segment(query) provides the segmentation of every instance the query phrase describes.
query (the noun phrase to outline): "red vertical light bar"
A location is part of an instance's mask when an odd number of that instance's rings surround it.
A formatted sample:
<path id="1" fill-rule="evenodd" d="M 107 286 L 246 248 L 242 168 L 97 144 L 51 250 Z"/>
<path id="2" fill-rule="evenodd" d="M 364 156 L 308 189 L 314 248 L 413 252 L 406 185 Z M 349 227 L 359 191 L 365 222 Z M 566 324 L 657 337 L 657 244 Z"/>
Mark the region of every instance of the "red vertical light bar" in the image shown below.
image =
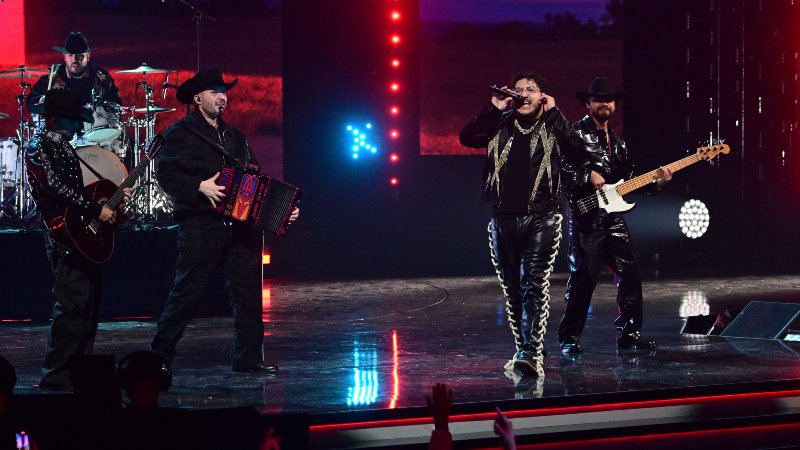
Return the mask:
<path id="1" fill-rule="evenodd" d="M 8 0 L 3 2 L 0 8 L 0 30 L 3 30 L 3 44 L 0 48 L 0 67 L 13 67 L 26 64 L 26 54 L 24 4 L 24 0 Z"/>
<path id="2" fill-rule="evenodd" d="M 400 106 L 402 93 L 401 89 L 402 79 L 399 72 L 403 62 L 401 58 L 404 38 L 402 24 L 404 13 L 401 0 L 391 0 L 387 2 L 388 8 L 386 12 L 388 19 L 388 28 L 387 32 L 389 56 L 388 61 L 390 75 L 389 92 L 390 90 L 389 103 L 386 107 L 388 128 L 391 130 L 388 134 L 389 139 L 389 161 L 392 166 L 396 166 L 399 161 L 397 148 L 400 143 L 398 127 L 401 119 L 401 110 Z M 389 185 L 396 188 L 399 184 L 398 177 L 391 175 L 389 181 Z"/>

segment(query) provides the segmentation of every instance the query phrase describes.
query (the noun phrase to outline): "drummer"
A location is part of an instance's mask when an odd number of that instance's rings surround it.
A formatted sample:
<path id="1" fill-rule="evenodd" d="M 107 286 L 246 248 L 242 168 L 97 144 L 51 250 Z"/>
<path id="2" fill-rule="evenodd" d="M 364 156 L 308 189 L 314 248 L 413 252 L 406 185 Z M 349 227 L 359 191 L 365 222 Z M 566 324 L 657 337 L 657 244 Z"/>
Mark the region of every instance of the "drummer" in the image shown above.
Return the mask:
<path id="1" fill-rule="evenodd" d="M 92 48 L 89 47 L 87 39 L 79 32 L 70 32 L 63 47 L 52 47 L 63 54 L 64 64 L 57 64 L 51 74 L 43 75 L 32 88 L 30 94 L 27 98 L 27 105 L 30 112 L 39 114 L 43 108 L 44 94 L 50 89 L 68 89 L 80 95 L 81 104 L 86 105 L 104 100 L 119 104 L 120 102 L 119 92 L 112 77 L 105 69 L 89 64 Z"/>

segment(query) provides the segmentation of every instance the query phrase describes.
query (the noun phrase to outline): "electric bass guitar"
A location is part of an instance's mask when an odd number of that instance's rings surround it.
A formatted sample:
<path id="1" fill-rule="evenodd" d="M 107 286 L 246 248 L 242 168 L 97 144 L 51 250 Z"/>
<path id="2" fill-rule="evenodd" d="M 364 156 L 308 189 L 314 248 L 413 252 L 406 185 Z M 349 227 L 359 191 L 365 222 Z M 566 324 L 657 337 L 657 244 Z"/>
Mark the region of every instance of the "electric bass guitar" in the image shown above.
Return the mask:
<path id="1" fill-rule="evenodd" d="M 96 263 L 102 263 L 109 259 L 113 251 L 115 242 L 114 235 L 115 228 L 125 223 L 128 218 L 125 214 L 118 214 L 115 223 L 111 225 L 103 223 L 99 219 L 85 216 L 77 207 L 66 207 L 64 211 L 47 221 L 48 227 L 54 239 L 61 244 L 78 251 L 89 260 Z M 157 135 L 147 143 L 146 154 L 135 168 L 131 171 L 126 179 L 118 186 L 106 179 L 101 179 L 85 187 L 90 196 L 96 201 L 112 211 L 116 211 L 125 198 L 123 189 L 132 187 L 142 175 L 163 146 L 164 142 L 162 135 Z"/>
<path id="2" fill-rule="evenodd" d="M 622 196 L 641 188 L 657 180 L 659 176 L 659 168 L 627 180 L 621 180 L 614 184 L 607 184 L 590 195 L 571 201 L 571 209 L 577 220 L 585 223 L 593 219 L 596 214 L 601 209 L 607 212 L 626 212 L 634 207 L 636 203 L 627 203 Z M 696 148 L 696 153 L 681 159 L 666 166 L 674 173 L 701 161 L 709 161 L 720 154 L 727 154 L 731 151 L 727 143 Z"/>

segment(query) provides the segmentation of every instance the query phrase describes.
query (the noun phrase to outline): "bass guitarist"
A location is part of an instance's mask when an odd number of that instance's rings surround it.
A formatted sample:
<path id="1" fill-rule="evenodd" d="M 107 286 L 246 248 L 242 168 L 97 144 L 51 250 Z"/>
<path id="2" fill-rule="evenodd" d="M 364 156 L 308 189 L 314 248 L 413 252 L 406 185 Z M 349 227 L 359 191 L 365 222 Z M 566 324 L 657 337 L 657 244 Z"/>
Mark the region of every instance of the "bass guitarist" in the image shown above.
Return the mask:
<path id="1" fill-rule="evenodd" d="M 623 93 L 614 91 L 607 77 L 597 77 L 592 81 L 587 90 L 577 93 L 577 98 L 588 110 L 588 115 L 573 125 L 584 142 L 589 165 L 577 167 L 568 163 L 563 167 L 565 190 L 569 203 L 568 220 L 570 240 L 569 257 L 571 273 L 566 288 L 566 309 L 558 330 L 558 337 L 562 352 L 568 354 L 582 353 L 580 342 L 601 263 L 607 266 L 616 274 L 618 291 L 616 299 L 619 315 L 615 321 L 617 332 L 617 348 L 654 350 L 656 346 L 655 342 L 639 336 L 643 318 L 643 304 L 641 274 L 628 227 L 621 213 L 608 213 L 601 209 L 595 209 L 591 215 L 583 215 L 575 208 L 575 202 L 594 190 L 601 190 L 605 184 L 631 178 L 634 169 L 625 141 L 613 132 L 609 122 L 615 111 L 616 102 L 622 98 Z M 658 192 L 672 177 L 672 170 L 662 167 L 650 189 Z"/>
<path id="2" fill-rule="evenodd" d="M 51 218 L 63 212 L 65 208 L 76 208 L 86 217 L 96 218 L 106 225 L 113 225 L 126 202 L 120 205 L 119 211 L 112 210 L 95 201 L 85 189 L 79 159 L 69 142 L 77 131 L 82 129 L 83 122 L 92 123 L 92 114 L 82 107 L 79 95 L 66 89 L 52 89 L 45 94 L 44 106 L 45 126 L 29 143 L 26 153 L 26 165 L 29 171 L 29 181 L 34 199 L 44 221 L 48 224 Z M 53 292 L 56 297 L 47 349 L 39 387 L 45 389 L 69 389 L 71 385 L 68 364 L 71 355 L 91 354 L 98 324 L 98 313 L 101 294 L 101 274 L 100 265 L 90 261 L 79 252 L 56 242 L 48 228 L 46 243 L 48 256 L 55 278 Z M 126 200 L 130 198 L 132 192 L 129 188 L 124 191 Z"/>

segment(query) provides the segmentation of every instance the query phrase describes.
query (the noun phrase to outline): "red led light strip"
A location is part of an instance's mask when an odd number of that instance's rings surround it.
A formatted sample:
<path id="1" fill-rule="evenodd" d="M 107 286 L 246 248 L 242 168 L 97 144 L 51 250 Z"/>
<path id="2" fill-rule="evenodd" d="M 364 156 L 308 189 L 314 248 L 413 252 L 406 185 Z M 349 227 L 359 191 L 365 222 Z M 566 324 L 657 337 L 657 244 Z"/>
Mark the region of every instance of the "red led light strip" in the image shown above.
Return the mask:
<path id="1" fill-rule="evenodd" d="M 510 411 L 504 411 L 505 415 L 510 418 L 529 417 L 613 411 L 642 408 L 650 408 L 672 406 L 703 402 L 736 400 L 757 399 L 761 400 L 771 398 L 800 396 L 800 390 L 781 391 L 735 394 L 656 400 L 581 406 Z M 337 431 L 353 429 L 386 427 L 429 424 L 434 422 L 431 417 L 418 417 L 420 418 L 397 419 L 318 425 L 310 426 L 309 431 Z M 486 420 L 494 420 L 496 412 L 455 415 L 450 417 L 450 423 Z"/>

